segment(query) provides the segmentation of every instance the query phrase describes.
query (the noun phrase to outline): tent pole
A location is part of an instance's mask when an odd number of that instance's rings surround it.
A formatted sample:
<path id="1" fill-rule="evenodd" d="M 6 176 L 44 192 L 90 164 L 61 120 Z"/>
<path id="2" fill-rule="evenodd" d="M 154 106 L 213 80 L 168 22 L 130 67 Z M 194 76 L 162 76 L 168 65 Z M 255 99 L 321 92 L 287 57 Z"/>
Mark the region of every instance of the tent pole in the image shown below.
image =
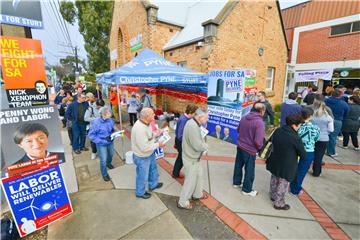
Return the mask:
<path id="1" fill-rule="evenodd" d="M 117 83 L 116 87 L 117 91 L 118 103 L 118 110 L 120 126 L 120 130 L 123 130 L 122 120 L 121 111 L 121 106 L 120 95 L 119 86 Z M 125 152 L 124 145 L 124 137 L 121 137 L 121 145 L 122 151 L 121 149 L 122 155 L 121 157 L 124 162 L 125 159 L 125 154 L 124 150 Z"/>
<path id="2" fill-rule="evenodd" d="M 120 94 L 119 89 L 119 85 L 116 85 L 117 89 L 118 106 L 118 110 L 120 125 L 120 130 L 123 130 L 122 122 L 121 109 Z"/>

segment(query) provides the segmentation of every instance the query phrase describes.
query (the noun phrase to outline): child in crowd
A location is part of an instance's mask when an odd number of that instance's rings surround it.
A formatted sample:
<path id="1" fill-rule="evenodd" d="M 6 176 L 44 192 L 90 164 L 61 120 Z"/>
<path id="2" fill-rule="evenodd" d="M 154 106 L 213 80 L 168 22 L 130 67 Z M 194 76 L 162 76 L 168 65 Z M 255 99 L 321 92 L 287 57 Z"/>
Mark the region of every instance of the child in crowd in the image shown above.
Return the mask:
<path id="1" fill-rule="evenodd" d="M 304 159 L 300 159 L 298 163 L 297 177 L 290 185 L 292 195 L 298 195 L 302 194 L 302 184 L 306 174 L 308 171 L 315 157 L 314 151 L 315 147 L 315 143 L 319 140 L 320 136 L 320 128 L 315 125 L 311 122 L 314 111 L 309 107 L 304 107 L 301 111 L 301 115 L 304 122 L 301 126 L 298 131 L 298 135 L 299 135 L 302 141 L 306 151 L 306 156 Z"/>

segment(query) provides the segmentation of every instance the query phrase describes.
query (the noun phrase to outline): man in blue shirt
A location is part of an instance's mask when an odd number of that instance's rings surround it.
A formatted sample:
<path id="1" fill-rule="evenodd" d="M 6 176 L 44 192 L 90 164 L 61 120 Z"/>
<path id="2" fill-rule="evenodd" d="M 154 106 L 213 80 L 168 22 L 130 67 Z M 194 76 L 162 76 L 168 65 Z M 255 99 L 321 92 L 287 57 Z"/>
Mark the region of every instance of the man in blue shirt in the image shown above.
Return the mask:
<path id="1" fill-rule="evenodd" d="M 70 104 L 67 109 L 65 115 L 65 116 L 67 120 L 72 122 L 72 132 L 73 136 L 72 145 L 73 150 L 76 154 L 80 154 L 82 150 L 83 151 L 88 151 L 88 147 L 85 147 L 86 135 L 86 126 L 87 124 L 84 119 L 85 113 L 88 107 L 89 107 L 89 103 L 85 101 L 86 97 L 85 93 L 81 93 L 79 94 L 78 95 L 77 100 Z"/>
<path id="2" fill-rule="evenodd" d="M 177 122 L 175 133 L 175 145 L 178 152 L 178 155 L 174 165 L 172 176 L 174 178 L 181 178 L 184 176 L 180 176 L 180 171 L 183 166 L 182 153 L 182 141 L 184 128 L 187 121 L 194 117 L 195 111 L 199 108 L 196 106 L 191 104 L 187 106 L 184 114 L 180 116 Z"/>
<path id="3" fill-rule="evenodd" d="M 297 94 L 298 93 L 292 92 L 288 95 L 288 99 L 282 104 L 281 110 L 280 125 L 281 127 L 286 125 L 286 117 L 292 115 L 300 115 L 302 107 L 296 102 Z"/>
<path id="4" fill-rule="evenodd" d="M 336 151 L 336 139 L 340 132 L 342 128 L 342 122 L 344 118 L 347 114 L 349 110 L 349 106 L 348 105 L 344 100 L 342 91 L 339 89 L 335 89 L 331 97 L 325 100 L 326 105 L 331 109 L 334 117 L 334 130 L 333 132 L 329 134 L 329 141 L 327 150 L 327 154 L 332 157 L 336 157 L 337 156 Z"/>

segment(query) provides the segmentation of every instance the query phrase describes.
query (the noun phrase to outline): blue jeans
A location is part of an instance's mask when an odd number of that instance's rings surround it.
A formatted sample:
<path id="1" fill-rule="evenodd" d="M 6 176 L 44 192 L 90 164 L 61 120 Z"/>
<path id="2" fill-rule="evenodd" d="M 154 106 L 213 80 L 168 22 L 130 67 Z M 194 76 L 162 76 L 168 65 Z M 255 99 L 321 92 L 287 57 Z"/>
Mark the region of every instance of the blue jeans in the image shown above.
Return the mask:
<path id="1" fill-rule="evenodd" d="M 133 159 L 136 166 L 136 193 L 135 191 L 137 197 L 144 195 L 146 191 L 146 182 L 148 182 L 148 186 L 150 190 L 155 188 L 158 184 L 158 176 L 157 163 L 155 158 L 155 154 L 153 152 L 153 154 L 147 157 L 139 157 L 134 154 L 133 155 Z"/>
<path id="2" fill-rule="evenodd" d="M 113 148 L 114 144 L 112 143 L 108 145 L 101 145 L 97 144 L 96 146 L 97 150 L 100 160 L 100 170 L 103 177 L 108 176 L 107 167 L 107 166 L 111 164 L 112 162 L 114 147 Z"/>
<path id="3" fill-rule="evenodd" d="M 252 191 L 252 187 L 255 176 L 255 163 L 256 155 L 251 155 L 245 151 L 239 148 L 237 148 L 237 152 L 234 170 L 233 180 L 233 184 L 236 185 L 241 185 L 243 173 L 243 168 L 245 165 L 245 175 L 242 188 L 242 191 L 248 193 Z"/>
<path id="4" fill-rule="evenodd" d="M 336 152 L 336 143 L 337 137 L 341 131 L 342 125 L 342 121 L 338 120 L 334 120 L 334 130 L 333 132 L 329 134 L 329 141 L 327 149 L 327 154 L 330 155 L 334 155 Z"/>
<path id="5" fill-rule="evenodd" d="M 291 191 L 292 193 L 297 195 L 302 189 L 302 184 L 305 177 L 311 165 L 314 160 L 315 156 L 314 152 L 307 152 L 306 155 L 305 159 L 300 159 L 298 164 L 297 175 L 295 179 L 290 185 Z"/>
<path id="6" fill-rule="evenodd" d="M 78 150 L 85 147 L 86 135 L 86 125 L 85 123 L 81 123 L 75 122 L 72 126 L 72 146 L 74 151 Z"/>

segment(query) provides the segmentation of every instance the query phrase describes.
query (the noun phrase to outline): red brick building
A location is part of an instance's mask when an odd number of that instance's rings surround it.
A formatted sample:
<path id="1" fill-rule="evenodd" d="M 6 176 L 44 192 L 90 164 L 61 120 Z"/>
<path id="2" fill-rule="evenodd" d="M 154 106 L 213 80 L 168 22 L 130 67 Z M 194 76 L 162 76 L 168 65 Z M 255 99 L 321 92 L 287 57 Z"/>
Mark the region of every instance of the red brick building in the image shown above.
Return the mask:
<path id="1" fill-rule="evenodd" d="M 287 92 L 292 91 L 300 86 L 303 86 L 309 83 L 300 82 L 296 84 L 298 73 L 305 71 L 318 71 L 327 70 L 334 71 L 331 80 L 336 84 L 343 84 L 351 88 L 356 86 L 360 86 L 360 5 L 358 1 L 309 1 L 292 7 L 282 10 L 282 14 L 290 52 L 288 63 Z M 326 80 L 323 84 L 327 85 L 331 82 Z M 322 80 L 317 83 L 323 85 Z"/>
<path id="2" fill-rule="evenodd" d="M 113 69 L 129 61 L 146 46 L 170 61 L 193 70 L 206 73 L 210 70 L 219 69 L 235 69 L 248 68 L 256 70 L 256 87 L 260 90 L 266 90 L 272 104 L 281 103 L 283 94 L 288 50 L 285 33 L 282 23 L 281 14 L 278 2 L 274 0 L 262 1 L 195 0 L 191 1 L 161 1 L 157 0 L 145 1 L 115 1 L 109 46 L 111 54 L 111 68 Z M 167 96 L 166 102 L 173 106 L 182 105 L 187 102 L 175 97 Z"/>

